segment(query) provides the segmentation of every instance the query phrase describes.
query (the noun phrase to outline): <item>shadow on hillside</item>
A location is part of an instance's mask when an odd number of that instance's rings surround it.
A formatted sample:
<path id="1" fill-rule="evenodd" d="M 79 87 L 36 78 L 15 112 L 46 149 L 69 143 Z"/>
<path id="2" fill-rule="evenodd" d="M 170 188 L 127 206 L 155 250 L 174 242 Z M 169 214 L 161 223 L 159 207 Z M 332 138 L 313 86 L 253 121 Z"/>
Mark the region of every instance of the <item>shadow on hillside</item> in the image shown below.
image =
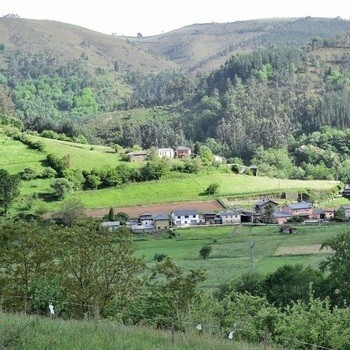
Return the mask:
<path id="1" fill-rule="evenodd" d="M 201 196 L 205 196 L 209 197 L 208 193 L 205 191 L 201 192 L 197 195 Z"/>
<path id="2" fill-rule="evenodd" d="M 56 195 L 55 197 L 53 194 L 45 192 L 38 192 L 38 197 L 45 202 L 47 202 L 48 203 L 57 201 Z"/>

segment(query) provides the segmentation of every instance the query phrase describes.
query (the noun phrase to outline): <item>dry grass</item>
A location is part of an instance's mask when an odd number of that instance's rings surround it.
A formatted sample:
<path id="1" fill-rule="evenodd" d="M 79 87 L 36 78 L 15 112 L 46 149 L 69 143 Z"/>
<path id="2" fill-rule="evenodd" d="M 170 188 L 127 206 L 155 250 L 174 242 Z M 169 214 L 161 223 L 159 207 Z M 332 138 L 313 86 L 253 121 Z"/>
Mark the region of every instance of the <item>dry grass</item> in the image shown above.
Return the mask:
<path id="1" fill-rule="evenodd" d="M 321 245 L 319 244 L 313 244 L 311 245 L 306 245 L 292 246 L 286 247 L 282 246 L 277 249 L 274 255 L 276 256 L 297 255 L 301 255 L 320 254 L 325 254 L 331 252 L 331 250 L 327 248 L 325 248 L 321 250 Z"/>

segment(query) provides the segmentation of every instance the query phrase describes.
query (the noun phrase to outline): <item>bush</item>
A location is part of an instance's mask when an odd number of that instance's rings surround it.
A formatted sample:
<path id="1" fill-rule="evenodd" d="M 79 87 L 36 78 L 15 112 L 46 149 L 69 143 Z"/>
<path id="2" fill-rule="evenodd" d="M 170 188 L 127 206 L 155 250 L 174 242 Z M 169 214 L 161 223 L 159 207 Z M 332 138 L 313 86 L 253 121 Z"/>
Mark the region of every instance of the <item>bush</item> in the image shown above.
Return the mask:
<path id="1" fill-rule="evenodd" d="M 160 253 L 156 253 L 154 256 L 154 260 L 155 260 L 159 262 L 163 261 L 167 256 L 166 254 Z"/>
<path id="2" fill-rule="evenodd" d="M 231 167 L 231 171 L 236 174 L 238 174 L 240 171 L 241 167 L 237 164 L 233 164 Z"/>
<path id="3" fill-rule="evenodd" d="M 22 179 L 25 180 L 29 180 L 34 179 L 38 177 L 38 173 L 35 169 L 31 168 L 25 168 L 20 174 Z"/>
<path id="4" fill-rule="evenodd" d="M 208 258 L 210 254 L 212 251 L 212 246 L 208 245 L 206 245 L 202 247 L 199 252 L 199 255 L 204 259 Z"/>
<path id="5" fill-rule="evenodd" d="M 217 191 L 219 187 L 219 184 L 217 183 L 213 183 L 209 185 L 205 192 L 207 193 L 205 194 L 211 195 L 215 194 Z"/>
<path id="6" fill-rule="evenodd" d="M 57 173 L 54 169 L 50 167 L 47 167 L 42 171 L 41 176 L 43 178 L 54 178 L 57 174 Z"/>
<path id="7" fill-rule="evenodd" d="M 71 182 L 64 178 L 57 178 L 51 185 L 51 187 L 54 191 L 54 195 L 60 200 L 65 198 L 68 194 L 70 192 L 73 190 L 73 185 Z"/>

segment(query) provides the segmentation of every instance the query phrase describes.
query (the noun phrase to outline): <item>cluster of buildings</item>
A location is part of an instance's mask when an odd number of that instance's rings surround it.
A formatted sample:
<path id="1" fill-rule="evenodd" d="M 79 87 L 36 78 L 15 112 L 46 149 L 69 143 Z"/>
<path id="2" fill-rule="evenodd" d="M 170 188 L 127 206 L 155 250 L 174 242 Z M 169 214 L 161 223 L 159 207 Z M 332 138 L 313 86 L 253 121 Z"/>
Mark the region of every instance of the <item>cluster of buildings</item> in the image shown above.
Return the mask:
<path id="1" fill-rule="evenodd" d="M 157 156 L 160 158 L 167 158 L 172 159 L 176 157 L 182 159 L 191 157 L 191 149 L 187 147 L 183 146 L 179 146 L 175 149 L 171 148 L 160 148 L 156 150 Z M 147 159 L 147 158 L 150 154 L 150 151 L 146 150 L 139 150 L 141 151 L 136 151 L 129 153 L 129 157 L 131 162 L 141 162 Z"/>
<path id="2" fill-rule="evenodd" d="M 286 223 L 290 219 L 297 216 L 301 221 L 306 222 L 314 222 L 325 221 L 331 219 L 334 215 L 334 209 L 317 209 L 313 207 L 312 203 L 305 201 L 300 201 L 296 203 L 292 203 L 286 204 L 280 207 L 278 203 L 274 201 L 267 198 L 263 198 L 258 201 L 255 205 L 255 211 L 254 213 L 255 221 L 260 221 L 267 217 L 266 212 L 269 207 L 270 215 L 270 219 L 273 223 L 282 224 Z"/>
<path id="3" fill-rule="evenodd" d="M 245 223 L 264 222 L 269 215 L 269 222 L 282 225 L 286 223 L 290 218 L 297 217 L 301 222 L 310 223 L 330 220 L 334 215 L 334 209 L 329 209 L 323 210 L 315 209 L 311 203 L 306 201 L 302 201 L 295 203 L 286 204 L 280 207 L 277 202 L 267 198 L 262 198 L 256 202 L 253 211 L 247 211 L 239 209 L 235 210 L 226 209 L 216 212 L 212 211 L 208 212 L 200 212 L 196 209 L 175 210 L 168 214 L 161 213 L 157 214 L 143 213 L 137 218 L 132 219 L 126 222 L 126 226 L 130 228 L 132 232 L 137 233 L 147 232 L 150 233 L 166 231 L 174 227 L 187 227 L 209 225 L 232 225 Z M 112 230 L 120 227 L 120 221 L 108 221 L 102 222 L 101 226 L 107 227 Z M 350 217 L 350 205 L 348 211 Z"/>

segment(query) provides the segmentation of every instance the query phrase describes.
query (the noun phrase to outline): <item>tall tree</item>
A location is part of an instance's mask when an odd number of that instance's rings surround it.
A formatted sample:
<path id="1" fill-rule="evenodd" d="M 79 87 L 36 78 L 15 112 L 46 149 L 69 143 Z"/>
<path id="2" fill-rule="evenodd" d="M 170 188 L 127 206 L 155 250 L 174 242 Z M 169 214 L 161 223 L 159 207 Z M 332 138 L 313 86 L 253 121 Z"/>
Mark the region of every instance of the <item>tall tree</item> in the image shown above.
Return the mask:
<path id="1" fill-rule="evenodd" d="M 47 226 L 43 227 L 36 223 L 15 222 L 7 225 L 1 228 L 0 241 L 0 275 L 3 281 L 2 286 L 4 297 L 4 305 L 13 310 L 22 310 L 27 311 L 29 307 L 30 293 L 31 288 L 37 279 L 53 273 L 56 261 L 53 254 L 55 247 L 55 236 L 51 226 Z"/>
<path id="2" fill-rule="evenodd" d="M 339 305 L 343 305 L 344 301 L 349 305 L 350 303 L 350 277 L 349 273 L 350 269 L 350 230 L 341 233 L 334 237 L 332 237 L 323 242 L 321 249 L 331 249 L 335 253 L 325 259 L 321 264 L 321 270 L 325 271 L 328 270 L 329 274 L 326 280 L 329 290 L 328 295 L 334 303 Z"/>
<path id="3" fill-rule="evenodd" d="M 4 207 L 4 211 L 5 215 L 8 211 L 8 208 L 12 201 L 19 195 L 19 191 L 20 177 L 19 175 L 11 175 L 8 171 L 4 169 L 0 169 L 0 206 Z"/>

